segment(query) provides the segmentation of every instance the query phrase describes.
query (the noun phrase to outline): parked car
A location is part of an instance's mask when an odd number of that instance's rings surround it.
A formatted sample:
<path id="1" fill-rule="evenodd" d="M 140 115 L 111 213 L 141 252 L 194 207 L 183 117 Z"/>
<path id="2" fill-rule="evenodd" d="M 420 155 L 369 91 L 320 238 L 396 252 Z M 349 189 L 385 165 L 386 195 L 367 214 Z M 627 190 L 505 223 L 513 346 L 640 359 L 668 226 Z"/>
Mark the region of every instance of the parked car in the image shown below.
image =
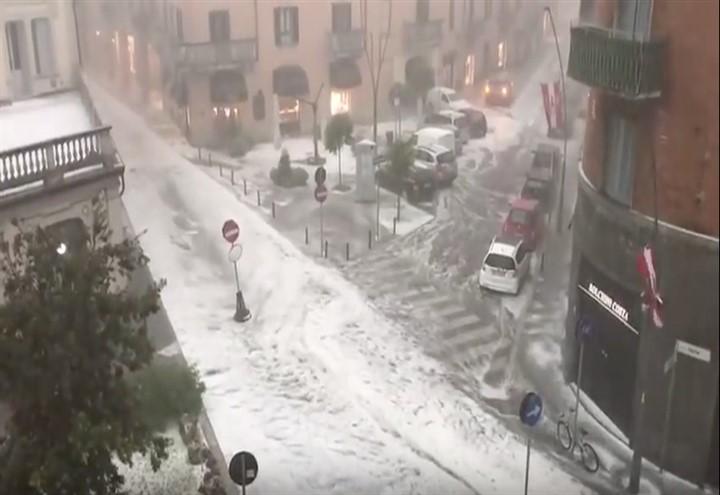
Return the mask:
<path id="1" fill-rule="evenodd" d="M 470 138 L 482 138 L 486 136 L 487 132 L 487 121 L 485 115 L 481 110 L 475 108 L 461 109 L 461 113 L 465 114 L 469 122 L 469 132 Z"/>
<path id="2" fill-rule="evenodd" d="M 535 250 L 542 240 L 544 234 L 545 224 L 539 202 L 532 199 L 517 198 L 511 204 L 511 208 L 503 224 L 502 229 L 503 234 L 522 238 L 530 251 Z"/>
<path id="3" fill-rule="evenodd" d="M 453 151 L 443 146 L 436 144 L 424 146 L 415 146 L 415 163 L 419 162 L 426 166 L 431 167 L 435 172 L 435 181 L 437 185 L 448 186 L 452 185 L 458 174 L 458 168 L 456 158 Z"/>
<path id="4" fill-rule="evenodd" d="M 552 209 L 554 198 L 554 182 L 551 170 L 540 168 L 531 168 L 526 177 L 526 180 L 521 192 L 521 198 L 529 199 L 533 199 L 538 201 L 543 212 L 547 212 Z"/>
<path id="5" fill-rule="evenodd" d="M 511 105 L 514 100 L 514 84 L 510 77 L 505 73 L 500 73 L 486 80 L 484 88 L 484 96 L 486 105 L 507 106 Z"/>
<path id="6" fill-rule="evenodd" d="M 466 115 L 461 112 L 450 110 L 443 110 L 430 114 L 425 117 L 423 126 L 428 126 L 444 128 L 452 130 L 461 141 L 462 144 L 466 144 L 470 136 L 470 124 Z"/>
<path id="7" fill-rule="evenodd" d="M 503 236 L 494 238 L 486 255 L 481 268 L 479 282 L 482 287 L 499 292 L 514 294 L 518 294 L 530 271 L 530 261 L 531 255 L 522 238 Z"/>
<path id="8" fill-rule="evenodd" d="M 409 167 L 407 174 L 403 175 L 398 175 L 392 166 L 390 161 L 386 160 L 376 164 L 376 179 L 379 186 L 383 188 L 405 197 L 408 202 L 413 203 L 417 203 L 425 201 L 433 201 L 436 189 L 435 176 L 435 170 L 432 166 L 421 161 L 416 160 L 414 164 Z"/>
<path id="9" fill-rule="evenodd" d="M 423 146 L 432 145 L 439 145 L 454 151 L 456 155 L 460 155 L 462 152 L 462 143 L 452 130 L 444 128 L 434 127 L 426 127 L 416 131 L 413 135 L 412 140 L 415 145 Z"/>
<path id="10" fill-rule="evenodd" d="M 454 90 L 446 87 L 437 86 L 430 89 L 427 94 L 426 101 L 429 111 L 429 113 L 435 113 L 444 110 L 451 110 L 461 112 L 464 110 L 476 108 L 471 103 L 466 100 Z"/>
<path id="11" fill-rule="evenodd" d="M 531 169 L 545 169 L 550 171 L 553 180 L 556 181 L 560 160 L 560 149 L 556 146 L 544 143 L 540 143 L 533 152 L 533 158 L 531 166 Z"/>

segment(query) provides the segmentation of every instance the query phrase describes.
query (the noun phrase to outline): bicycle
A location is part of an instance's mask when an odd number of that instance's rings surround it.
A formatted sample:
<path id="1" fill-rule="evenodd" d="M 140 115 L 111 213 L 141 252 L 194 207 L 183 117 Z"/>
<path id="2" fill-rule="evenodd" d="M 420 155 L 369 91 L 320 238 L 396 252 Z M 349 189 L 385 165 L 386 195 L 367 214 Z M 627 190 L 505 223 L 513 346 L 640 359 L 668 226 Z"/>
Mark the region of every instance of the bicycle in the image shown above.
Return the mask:
<path id="1" fill-rule="evenodd" d="M 570 455 L 574 455 L 576 448 L 580 447 L 581 459 L 582 463 L 586 470 L 591 473 L 597 472 L 600 467 L 600 463 L 599 458 L 595 450 L 584 438 L 588 435 L 588 431 L 582 427 L 578 426 L 579 441 L 575 441 L 571 432 L 570 417 L 575 410 L 574 408 L 570 408 L 567 414 L 563 412 L 557 422 L 556 434 L 558 442 L 563 449 L 570 452 Z"/>

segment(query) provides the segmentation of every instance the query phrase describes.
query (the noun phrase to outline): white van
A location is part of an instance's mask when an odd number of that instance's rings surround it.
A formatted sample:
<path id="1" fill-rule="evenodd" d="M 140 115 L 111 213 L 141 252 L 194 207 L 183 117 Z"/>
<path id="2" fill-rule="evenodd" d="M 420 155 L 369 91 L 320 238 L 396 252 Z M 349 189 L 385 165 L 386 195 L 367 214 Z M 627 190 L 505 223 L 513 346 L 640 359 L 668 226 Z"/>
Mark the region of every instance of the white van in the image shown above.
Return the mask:
<path id="1" fill-rule="evenodd" d="M 460 140 L 457 140 L 453 131 L 448 129 L 435 127 L 425 127 L 415 132 L 413 141 L 416 146 L 428 146 L 439 145 L 449 150 L 454 150 L 456 155 L 460 155 L 462 151 L 462 144 Z"/>
<path id="2" fill-rule="evenodd" d="M 451 110 L 441 110 L 426 117 L 423 125 L 436 127 L 447 128 L 456 131 L 456 135 L 464 145 L 468 141 L 470 136 L 469 127 L 469 118 L 463 113 Z"/>

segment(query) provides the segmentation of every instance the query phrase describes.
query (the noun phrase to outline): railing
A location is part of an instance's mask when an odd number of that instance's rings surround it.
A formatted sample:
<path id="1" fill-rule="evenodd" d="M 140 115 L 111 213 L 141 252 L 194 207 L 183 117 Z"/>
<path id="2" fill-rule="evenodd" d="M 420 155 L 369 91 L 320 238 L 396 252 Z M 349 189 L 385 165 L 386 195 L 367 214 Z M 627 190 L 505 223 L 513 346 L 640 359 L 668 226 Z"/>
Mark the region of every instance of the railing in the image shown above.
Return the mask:
<path id="1" fill-rule="evenodd" d="M 244 39 L 221 42 L 189 43 L 181 44 L 178 51 L 178 61 L 181 65 L 198 68 L 217 68 L 225 66 L 245 65 L 249 65 L 255 62 L 257 58 L 257 43 L 255 38 Z"/>
<path id="2" fill-rule="evenodd" d="M 334 59 L 345 58 L 353 58 L 358 56 L 362 53 L 364 46 L 364 39 L 362 30 L 352 30 L 354 31 L 342 32 L 331 32 L 329 36 L 330 40 L 331 54 Z"/>
<path id="3" fill-rule="evenodd" d="M 116 150 L 110 134 L 110 125 L 92 130 L 56 138 L 41 142 L 0 152 L 0 190 L 6 190 L 26 184 L 59 176 L 66 172 L 99 165 L 111 168 L 116 162 Z"/>
<path id="4" fill-rule="evenodd" d="M 442 20 L 432 20 L 425 22 L 406 22 L 404 26 L 404 36 L 405 46 L 407 50 L 416 51 L 420 51 L 438 46 L 442 39 Z"/>
<path id="5" fill-rule="evenodd" d="M 652 40 L 632 39 L 625 33 L 589 25 L 571 26 L 571 44 L 568 65 L 568 76 L 586 85 L 600 88 L 627 99 L 657 98 L 661 95 L 663 83 L 665 40 Z"/>

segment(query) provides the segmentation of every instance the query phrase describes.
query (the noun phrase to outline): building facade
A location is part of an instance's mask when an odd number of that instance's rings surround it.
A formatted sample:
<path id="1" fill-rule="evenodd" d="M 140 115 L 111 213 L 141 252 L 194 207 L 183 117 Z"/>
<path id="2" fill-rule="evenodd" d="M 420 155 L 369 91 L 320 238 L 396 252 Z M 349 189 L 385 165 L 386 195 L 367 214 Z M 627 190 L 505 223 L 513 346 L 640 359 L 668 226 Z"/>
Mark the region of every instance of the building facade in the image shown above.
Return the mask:
<path id="1" fill-rule="evenodd" d="M 78 49 L 73 8 L 74 2 L 62 0 L 5 0 L 0 3 L 0 24 L 4 33 L 0 37 L 0 102 L 6 102 L 35 96 L 74 87 L 76 71 L 78 64 Z"/>
<path id="2" fill-rule="evenodd" d="M 679 2 L 671 0 L 582 0 L 579 24 L 572 28 L 568 76 L 591 87 L 584 150 L 573 222 L 573 253 L 565 347 L 566 374 L 570 380 L 577 380 L 578 348 L 575 331 L 580 320 L 589 321 L 594 329 L 585 346 L 581 388 L 631 440 L 636 420 L 641 424 L 639 446 L 645 457 L 684 478 L 703 483 L 718 484 L 718 84 L 718 2 Z M 641 304 L 642 283 L 636 269 L 636 256 L 645 243 L 654 245 L 660 292 L 664 300 L 662 329 L 643 319 Z M 709 350 L 709 361 L 678 354 L 673 399 L 669 400 L 670 374 L 665 367 L 678 340 Z M 635 391 L 640 376 L 645 404 L 638 408 Z M 662 455 L 664 433 L 667 437 L 666 455 Z M 669 424 L 664 428 L 669 407 Z"/>
<path id="3" fill-rule="evenodd" d="M 391 89 L 407 83 L 417 65 L 430 66 L 435 82 L 461 90 L 476 85 L 488 74 L 511 65 L 514 40 L 531 24 L 535 33 L 542 27 L 542 8 L 530 0 L 393 0 L 299 1 L 277 0 L 250 1 L 212 0 L 201 2 L 186 0 L 107 0 L 82 3 L 79 23 L 86 67 L 137 97 L 169 113 L 194 144 L 207 145 L 241 130 L 262 139 L 271 138 L 276 129 L 285 134 L 311 132 L 313 117 L 309 103 L 317 99 L 319 124 L 335 113 L 349 112 L 356 122 L 369 123 L 374 108 L 370 64 L 376 73 L 381 55 L 379 47 L 388 39 L 378 86 L 378 111 L 382 119 L 392 119 Z"/>

